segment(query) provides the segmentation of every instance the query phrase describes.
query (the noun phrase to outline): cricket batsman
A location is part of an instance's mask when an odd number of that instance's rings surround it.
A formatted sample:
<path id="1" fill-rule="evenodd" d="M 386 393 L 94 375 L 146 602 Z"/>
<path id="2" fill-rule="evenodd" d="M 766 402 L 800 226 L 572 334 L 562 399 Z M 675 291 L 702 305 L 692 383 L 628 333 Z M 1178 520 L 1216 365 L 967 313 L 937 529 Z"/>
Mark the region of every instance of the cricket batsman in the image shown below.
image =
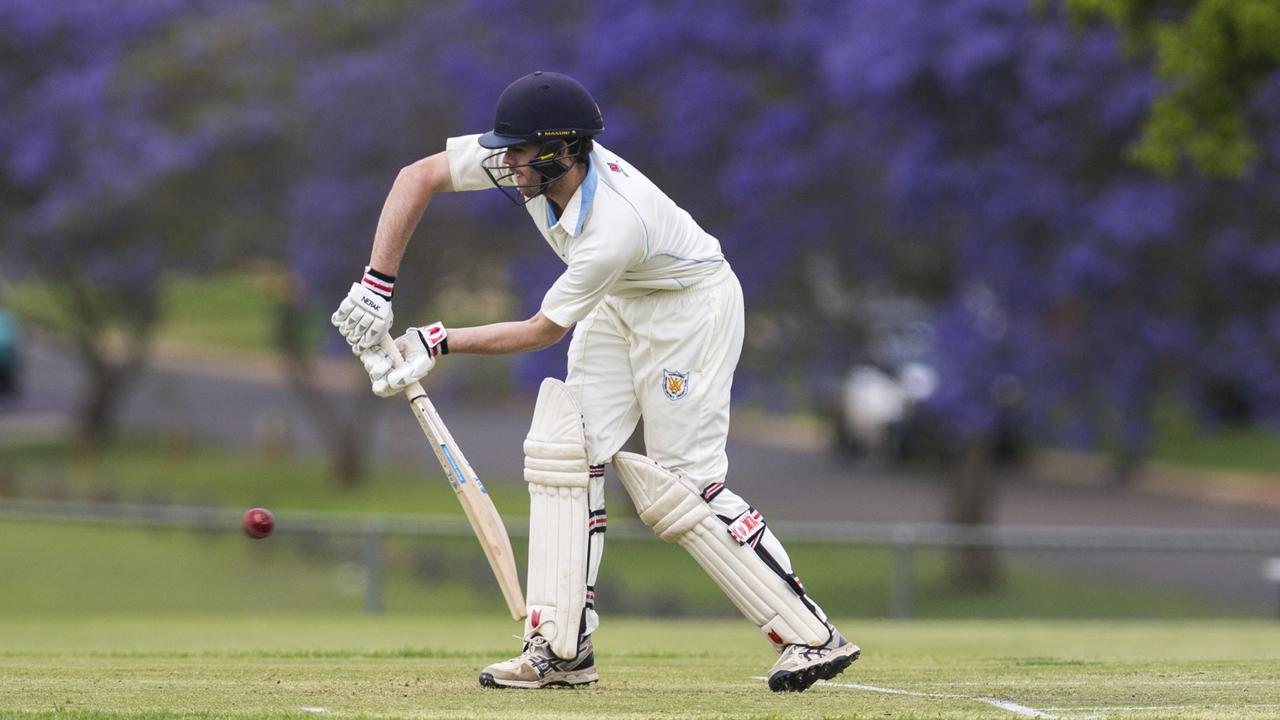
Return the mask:
<path id="1" fill-rule="evenodd" d="M 478 679 L 484 687 L 517 688 L 584 685 L 598 680 L 591 637 L 599 624 L 593 592 L 605 534 L 604 466 L 610 462 L 644 522 L 665 540 L 684 547 L 780 654 L 767 679 L 773 691 L 798 691 L 843 672 L 861 653 L 833 626 L 793 572 L 789 557 L 758 510 L 726 487 L 730 389 L 745 333 L 742 288 L 716 240 L 631 164 L 594 141 L 605 130 L 601 112 L 589 92 L 573 78 L 553 72 L 534 72 L 511 83 L 499 97 L 492 131 L 448 139 L 446 149 L 401 169 L 387 198 L 377 226 L 369 264 L 331 319 L 364 363 L 377 395 L 392 396 L 425 377 L 442 355 L 516 353 L 548 348 L 573 328 L 566 379 L 543 380 L 524 447 L 530 504 L 527 611 L 522 653 L 484 668 Z M 540 233 L 566 266 L 530 319 L 472 327 L 414 326 L 395 340 L 405 362 L 396 365 L 378 345 L 391 327 L 393 293 L 405 247 L 434 194 L 496 187 L 528 212 Z M 646 456 L 618 451 L 643 416 Z"/>

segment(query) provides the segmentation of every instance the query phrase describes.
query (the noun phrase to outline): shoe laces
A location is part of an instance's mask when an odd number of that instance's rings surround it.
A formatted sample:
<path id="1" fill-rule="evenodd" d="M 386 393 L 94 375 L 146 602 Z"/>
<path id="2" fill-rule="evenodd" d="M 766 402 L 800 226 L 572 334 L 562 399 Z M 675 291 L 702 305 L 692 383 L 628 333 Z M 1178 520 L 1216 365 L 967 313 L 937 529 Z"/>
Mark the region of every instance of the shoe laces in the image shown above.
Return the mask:
<path id="1" fill-rule="evenodd" d="M 521 656 L 533 659 L 540 658 L 550 658 L 557 661 L 561 659 L 550 649 L 550 640 L 538 633 L 532 633 L 525 635 L 511 635 L 525 644 Z M 584 652 L 590 652 L 591 646 L 590 635 L 580 641 L 577 657 L 582 657 Z"/>
<path id="2" fill-rule="evenodd" d="M 525 643 L 520 657 L 538 658 L 542 658 L 554 656 L 549 647 L 549 641 L 543 635 L 536 633 L 530 633 L 526 635 L 513 635 L 512 637 Z"/>
<path id="3" fill-rule="evenodd" d="M 807 661 L 822 658 L 830 652 L 830 649 L 825 647 L 813 647 L 802 645 L 789 645 L 784 652 L 792 656 L 799 656 Z"/>

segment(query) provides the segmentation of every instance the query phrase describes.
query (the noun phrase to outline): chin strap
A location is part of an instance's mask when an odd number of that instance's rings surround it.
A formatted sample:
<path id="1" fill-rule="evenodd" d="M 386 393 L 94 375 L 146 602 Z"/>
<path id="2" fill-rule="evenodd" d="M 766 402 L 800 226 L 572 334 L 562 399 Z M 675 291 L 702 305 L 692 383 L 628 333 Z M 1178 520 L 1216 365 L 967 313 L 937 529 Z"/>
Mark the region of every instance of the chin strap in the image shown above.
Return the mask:
<path id="1" fill-rule="evenodd" d="M 546 188 L 570 170 L 576 161 L 575 156 L 564 159 L 557 157 L 562 149 L 571 148 L 575 152 L 580 141 L 576 139 L 569 141 L 557 139 L 544 142 L 529 165 L 548 180 L 541 184 L 539 194 L 545 193 Z"/>
<path id="2" fill-rule="evenodd" d="M 503 161 L 506 150 L 500 150 L 484 158 L 482 167 L 495 187 L 499 188 L 516 206 L 523 206 L 535 197 L 545 194 L 549 187 L 564 176 L 578 162 L 576 153 L 582 138 L 575 138 L 569 141 L 558 139 L 545 141 L 540 147 L 533 161 L 521 166 L 507 166 Z M 536 185 L 524 185 L 512 184 L 515 179 L 514 167 L 530 167 L 545 179 Z M 536 188 L 536 193 L 527 197 L 520 191 L 520 187 L 527 189 Z M 566 148 L 571 149 L 571 154 L 566 157 L 558 157 L 561 150 Z"/>

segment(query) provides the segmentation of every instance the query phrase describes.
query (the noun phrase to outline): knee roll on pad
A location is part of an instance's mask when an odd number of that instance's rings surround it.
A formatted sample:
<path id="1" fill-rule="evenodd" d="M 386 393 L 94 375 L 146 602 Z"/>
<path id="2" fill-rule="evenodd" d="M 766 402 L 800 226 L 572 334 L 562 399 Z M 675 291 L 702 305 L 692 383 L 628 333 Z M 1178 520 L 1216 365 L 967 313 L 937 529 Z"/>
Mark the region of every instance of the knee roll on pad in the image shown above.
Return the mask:
<path id="1" fill-rule="evenodd" d="M 548 378 L 541 385 L 529 433 L 524 443 L 525 462 L 524 475 L 530 494 L 530 514 L 526 633 L 539 633 L 548 640 L 552 651 L 561 658 L 570 659 L 576 656 L 579 646 L 579 629 L 586 603 L 587 586 L 589 513 L 588 500 L 589 470 L 582 416 L 576 400 L 561 381 Z"/>
<path id="2" fill-rule="evenodd" d="M 667 542 L 677 542 L 690 553 L 748 619 L 755 624 L 775 645 L 796 644 L 815 646 L 826 644 L 831 638 L 831 629 L 810 603 L 750 545 L 741 544 L 731 536 L 729 526 L 712 512 L 696 487 L 683 475 L 671 472 L 646 456 L 623 452 L 614 456 L 613 463 L 623 485 L 631 497 L 642 520 Z"/>

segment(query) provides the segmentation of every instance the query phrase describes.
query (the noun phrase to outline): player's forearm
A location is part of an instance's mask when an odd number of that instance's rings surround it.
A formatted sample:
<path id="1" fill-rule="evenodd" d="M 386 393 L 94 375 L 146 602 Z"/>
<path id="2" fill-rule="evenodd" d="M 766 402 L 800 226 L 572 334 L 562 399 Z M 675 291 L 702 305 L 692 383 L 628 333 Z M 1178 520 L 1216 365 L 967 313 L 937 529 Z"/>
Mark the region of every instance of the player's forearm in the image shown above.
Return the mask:
<path id="1" fill-rule="evenodd" d="M 434 193 L 451 190 L 452 185 L 445 156 L 441 153 L 424 159 L 402 169 L 398 175 L 385 202 L 378 222 L 369 264 L 373 268 L 388 275 L 396 275 L 408 243 Z"/>
<path id="2" fill-rule="evenodd" d="M 495 323 L 481 326 L 448 329 L 449 353 L 494 354 L 509 354 L 539 350 L 557 343 L 567 331 L 551 323 L 539 314 L 530 320 Z"/>

